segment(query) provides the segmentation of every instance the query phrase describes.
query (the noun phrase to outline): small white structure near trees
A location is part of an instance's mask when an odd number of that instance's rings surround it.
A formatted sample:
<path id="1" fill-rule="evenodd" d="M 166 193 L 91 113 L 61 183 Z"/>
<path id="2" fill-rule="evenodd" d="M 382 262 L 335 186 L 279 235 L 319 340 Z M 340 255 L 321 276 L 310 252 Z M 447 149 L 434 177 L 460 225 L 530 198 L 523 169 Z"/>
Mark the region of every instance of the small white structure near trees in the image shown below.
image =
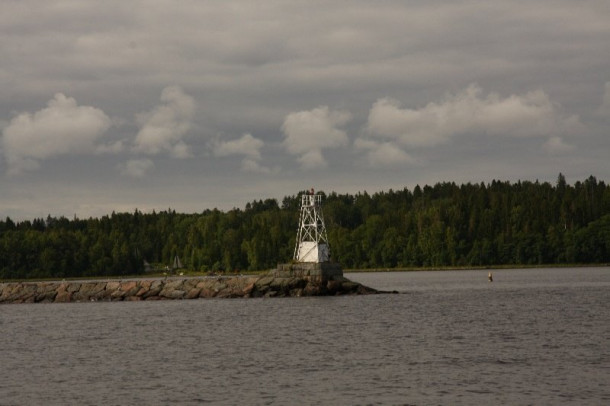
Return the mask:
<path id="1" fill-rule="evenodd" d="M 300 220 L 297 235 L 294 256 L 294 260 L 298 262 L 317 263 L 330 262 L 330 252 L 327 235 L 322 212 L 322 194 L 316 194 L 312 188 L 311 191 L 301 196 Z"/>

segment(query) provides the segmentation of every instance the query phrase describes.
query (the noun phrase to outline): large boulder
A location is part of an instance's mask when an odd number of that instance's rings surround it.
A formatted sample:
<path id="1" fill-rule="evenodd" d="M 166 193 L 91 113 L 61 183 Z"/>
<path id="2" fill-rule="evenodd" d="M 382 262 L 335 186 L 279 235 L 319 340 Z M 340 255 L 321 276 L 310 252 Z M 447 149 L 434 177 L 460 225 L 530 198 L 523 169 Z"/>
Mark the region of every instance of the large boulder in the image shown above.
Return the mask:
<path id="1" fill-rule="evenodd" d="M 35 301 L 44 303 L 53 302 L 57 293 L 58 284 L 54 282 L 39 282 L 36 296 Z"/>
<path id="2" fill-rule="evenodd" d="M 163 282 L 160 280 L 154 280 L 150 285 L 147 290 L 138 292 L 138 296 L 142 297 L 142 298 L 147 300 L 153 297 L 158 297 L 159 294 L 163 288 Z M 143 285 L 141 289 L 147 289 Z"/>
<path id="3" fill-rule="evenodd" d="M 169 299 L 183 299 L 186 294 L 185 290 L 174 289 L 170 287 L 165 287 L 159 294 L 159 296 Z"/>
<path id="4" fill-rule="evenodd" d="M 71 296 L 74 301 L 85 301 L 98 300 L 101 292 L 103 292 L 106 288 L 106 282 L 85 282 L 80 285 L 80 289 Z"/>

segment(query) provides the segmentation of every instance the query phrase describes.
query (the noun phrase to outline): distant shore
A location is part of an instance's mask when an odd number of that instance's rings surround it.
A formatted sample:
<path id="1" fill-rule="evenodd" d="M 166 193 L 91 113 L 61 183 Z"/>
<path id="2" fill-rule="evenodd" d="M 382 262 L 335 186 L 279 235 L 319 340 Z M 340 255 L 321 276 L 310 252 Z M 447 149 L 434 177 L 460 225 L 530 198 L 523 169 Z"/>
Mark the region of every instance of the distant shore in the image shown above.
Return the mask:
<path id="1" fill-rule="evenodd" d="M 579 268 L 602 267 L 610 267 L 610 263 L 603 263 L 601 264 L 552 264 L 530 265 L 499 265 L 477 266 L 466 266 L 444 267 L 407 267 L 385 268 L 352 269 L 344 269 L 345 273 L 383 272 L 415 272 L 438 271 L 452 271 L 475 270 L 501 270 L 524 269 L 541 269 L 546 268 L 550 269 L 557 268 Z"/>

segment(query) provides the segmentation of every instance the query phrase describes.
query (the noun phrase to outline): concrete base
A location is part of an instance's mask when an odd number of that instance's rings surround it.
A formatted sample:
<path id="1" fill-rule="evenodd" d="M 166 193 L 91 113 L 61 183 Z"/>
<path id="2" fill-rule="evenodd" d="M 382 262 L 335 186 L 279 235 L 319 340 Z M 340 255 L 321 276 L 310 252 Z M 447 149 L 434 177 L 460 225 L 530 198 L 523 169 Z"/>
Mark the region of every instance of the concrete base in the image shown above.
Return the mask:
<path id="1" fill-rule="evenodd" d="M 343 278 L 343 272 L 340 264 L 328 262 L 317 263 L 313 262 L 299 262 L 301 263 L 282 264 L 278 264 L 277 269 L 270 272 L 274 277 L 287 278 L 291 277 L 312 279 L 321 280 L 331 280 Z"/>

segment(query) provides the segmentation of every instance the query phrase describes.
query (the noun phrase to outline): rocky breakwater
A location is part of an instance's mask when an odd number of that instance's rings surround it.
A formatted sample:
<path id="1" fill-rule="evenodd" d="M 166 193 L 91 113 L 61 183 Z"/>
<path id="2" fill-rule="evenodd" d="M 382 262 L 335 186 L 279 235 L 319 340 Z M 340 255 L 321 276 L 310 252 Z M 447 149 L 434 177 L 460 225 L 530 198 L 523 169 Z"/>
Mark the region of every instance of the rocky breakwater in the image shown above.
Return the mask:
<path id="1" fill-rule="evenodd" d="M 62 281 L 16 282 L 0 283 L 0 303 L 49 303 L 101 301 L 179 300 L 184 299 L 211 298 L 281 297 L 316 296 L 354 294 L 368 294 L 383 293 L 347 279 L 340 275 L 329 276 L 325 275 L 301 275 L 279 269 L 260 276 L 210 277 L 117 280 L 97 281 Z"/>

